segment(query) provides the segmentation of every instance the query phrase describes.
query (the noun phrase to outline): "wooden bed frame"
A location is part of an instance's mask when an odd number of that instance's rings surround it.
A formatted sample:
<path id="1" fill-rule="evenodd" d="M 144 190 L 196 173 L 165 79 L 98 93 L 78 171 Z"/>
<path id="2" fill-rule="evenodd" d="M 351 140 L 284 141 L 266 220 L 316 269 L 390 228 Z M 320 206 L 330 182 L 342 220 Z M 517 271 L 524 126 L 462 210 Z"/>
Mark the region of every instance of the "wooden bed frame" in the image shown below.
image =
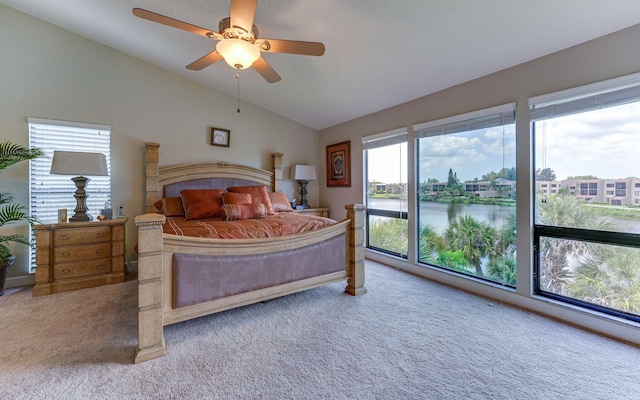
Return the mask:
<path id="1" fill-rule="evenodd" d="M 136 350 L 135 364 L 166 355 L 163 326 L 218 312 L 278 297 L 346 279 L 347 283 L 345 292 L 355 296 L 367 293 L 364 284 L 364 206 L 357 204 L 346 205 L 347 218 L 331 226 L 314 231 L 289 236 L 263 239 L 209 239 L 163 234 L 162 226 L 166 216 L 157 213 L 153 204 L 164 196 L 164 186 L 172 183 L 205 178 L 238 178 L 271 187 L 275 191 L 280 191 L 283 177 L 281 153 L 273 153 L 274 172 L 227 163 L 187 164 L 158 168 L 159 143 L 146 143 L 146 213 L 135 218 L 138 229 L 138 279 L 139 283 L 138 300 L 138 346 Z M 285 254 L 289 250 L 316 245 L 328 240 L 332 240 L 341 235 L 345 238 L 345 270 L 234 295 L 174 309 L 172 305 L 173 287 L 173 269 L 172 262 L 174 253 L 210 256 L 263 255 L 279 252 Z M 297 259 L 290 259 L 286 264 L 294 265 Z"/>

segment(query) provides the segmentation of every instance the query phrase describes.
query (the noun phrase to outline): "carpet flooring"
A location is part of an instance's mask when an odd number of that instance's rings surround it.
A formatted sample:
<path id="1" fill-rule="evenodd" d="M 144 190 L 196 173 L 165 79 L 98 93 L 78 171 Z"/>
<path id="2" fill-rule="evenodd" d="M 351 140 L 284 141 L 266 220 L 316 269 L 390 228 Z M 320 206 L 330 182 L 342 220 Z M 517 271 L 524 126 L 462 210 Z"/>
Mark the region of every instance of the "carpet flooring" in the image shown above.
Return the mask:
<path id="1" fill-rule="evenodd" d="M 462 292 L 367 260 L 366 285 L 369 292 L 357 298 L 344 294 L 343 282 L 165 327 L 167 356 L 137 365 L 132 363 L 137 340 L 137 285 L 136 281 L 33 298 L 29 287 L 11 291 L 0 298 L 0 399 L 604 399 L 640 399 L 640 349 L 541 316 Z"/>

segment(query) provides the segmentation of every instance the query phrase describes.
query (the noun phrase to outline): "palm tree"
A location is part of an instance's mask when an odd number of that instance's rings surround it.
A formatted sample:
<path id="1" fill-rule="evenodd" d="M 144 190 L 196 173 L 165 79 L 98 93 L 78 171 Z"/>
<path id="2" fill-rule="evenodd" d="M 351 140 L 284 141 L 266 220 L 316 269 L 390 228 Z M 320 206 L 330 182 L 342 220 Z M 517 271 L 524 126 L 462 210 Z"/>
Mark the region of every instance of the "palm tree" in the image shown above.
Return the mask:
<path id="1" fill-rule="evenodd" d="M 589 251 L 580 260 L 580 264 L 577 268 L 575 278 L 568 284 L 568 291 L 571 296 L 582 300 L 628 312 L 640 313 L 640 249 L 615 246 L 589 245 Z"/>
<path id="2" fill-rule="evenodd" d="M 444 238 L 438 234 L 436 230 L 432 226 L 427 224 L 420 232 L 419 245 L 419 261 L 427 263 L 435 263 L 438 257 L 438 254 L 445 249 L 446 245 Z"/>
<path id="3" fill-rule="evenodd" d="M 584 257 L 588 252 L 588 245 L 584 242 L 565 239 L 543 238 L 540 244 L 540 257 L 541 289 L 558 294 L 570 296 L 568 292 L 568 285 L 575 275 L 575 265 L 571 261 L 576 257 Z M 568 196 L 554 196 L 536 204 L 536 222 L 545 225 L 571 227 L 604 230 L 611 228 L 611 223 L 598 217 L 592 208 L 584 207 L 584 201 Z"/>
<path id="4" fill-rule="evenodd" d="M 22 221 L 26 221 L 31 224 L 38 221 L 27 214 L 26 206 L 14 203 L 14 196 L 10 193 L 0 192 L 0 227 L 13 222 Z M 13 144 L 9 142 L 4 142 L 0 144 L 0 171 L 18 162 L 33 159 L 43 155 L 42 150 L 36 148 L 30 149 L 20 145 Z M 26 236 L 18 234 L 0 235 L 0 262 L 10 257 L 10 251 L 8 247 L 9 242 L 15 242 L 30 245 L 30 241 Z"/>
<path id="5" fill-rule="evenodd" d="M 445 233 L 445 239 L 447 243 L 447 247 L 452 251 L 461 250 L 465 259 L 475 267 L 476 271 L 476 276 L 480 277 L 484 276 L 481 263 L 481 259 L 486 256 L 491 254 L 496 234 L 495 229 L 483 222 L 478 221 L 469 215 L 464 215 L 451 222 Z"/>

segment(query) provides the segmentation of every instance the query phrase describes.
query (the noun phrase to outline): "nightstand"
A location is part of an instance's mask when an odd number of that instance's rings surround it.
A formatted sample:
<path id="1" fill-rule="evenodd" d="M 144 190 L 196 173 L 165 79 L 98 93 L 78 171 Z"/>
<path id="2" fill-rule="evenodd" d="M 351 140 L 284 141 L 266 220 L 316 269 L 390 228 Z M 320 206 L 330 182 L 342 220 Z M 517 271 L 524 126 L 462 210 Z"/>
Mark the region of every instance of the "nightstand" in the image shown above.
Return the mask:
<path id="1" fill-rule="evenodd" d="M 45 295 L 58 292 L 75 290 L 107 284 L 123 282 L 125 278 L 124 262 L 125 244 L 125 225 L 128 218 L 89 222 L 74 222 L 55 224 L 34 225 L 36 240 L 36 264 L 35 285 L 33 289 L 33 296 Z"/>
<path id="2" fill-rule="evenodd" d="M 328 218 L 329 216 L 329 208 L 309 208 L 307 209 L 296 209 L 295 211 L 302 214 L 307 214 L 324 217 Z"/>

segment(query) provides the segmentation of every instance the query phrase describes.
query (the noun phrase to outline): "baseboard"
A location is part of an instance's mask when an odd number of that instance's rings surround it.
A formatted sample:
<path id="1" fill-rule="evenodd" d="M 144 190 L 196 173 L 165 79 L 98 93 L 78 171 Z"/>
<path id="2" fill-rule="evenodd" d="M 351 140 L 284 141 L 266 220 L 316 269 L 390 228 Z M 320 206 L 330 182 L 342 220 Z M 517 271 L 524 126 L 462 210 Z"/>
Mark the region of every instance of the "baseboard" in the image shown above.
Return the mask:
<path id="1" fill-rule="evenodd" d="M 26 276 L 12 277 L 7 277 L 5 284 L 5 289 L 35 285 L 35 275 L 31 274 Z"/>

